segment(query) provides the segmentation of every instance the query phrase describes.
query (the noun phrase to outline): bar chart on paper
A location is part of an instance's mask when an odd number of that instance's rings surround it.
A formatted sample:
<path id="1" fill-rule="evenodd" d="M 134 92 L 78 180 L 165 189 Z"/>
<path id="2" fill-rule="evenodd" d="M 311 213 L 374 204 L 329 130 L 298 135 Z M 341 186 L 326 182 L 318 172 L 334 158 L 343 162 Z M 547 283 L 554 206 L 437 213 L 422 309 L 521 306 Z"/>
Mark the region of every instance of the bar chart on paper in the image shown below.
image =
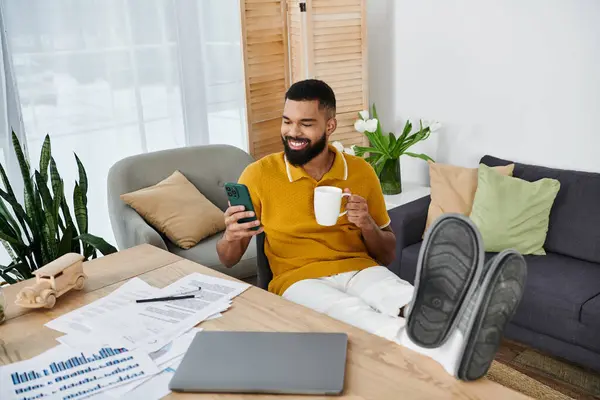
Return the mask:
<path id="1" fill-rule="evenodd" d="M 82 351 L 80 355 L 63 361 L 55 361 L 51 363 L 44 369 L 19 372 L 19 371 L 12 373 L 11 376 L 12 381 L 15 385 L 36 380 L 60 372 L 69 370 L 92 362 L 101 360 L 127 351 L 123 348 L 121 349 L 103 348 L 97 354 L 93 354 L 86 356 Z"/>
<path id="2" fill-rule="evenodd" d="M 0 381 L 3 387 L 0 391 L 0 398 L 26 400 L 53 398 L 74 399 L 85 397 L 158 372 L 156 366 L 146 354 L 135 351 L 130 352 L 122 348 L 111 348 L 106 347 L 91 351 L 81 351 L 77 352 L 67 348 L 59 352 L 52 353 L 52 357 L 39 356 L 33 359 L 4 367 L 1 371 Z"/>

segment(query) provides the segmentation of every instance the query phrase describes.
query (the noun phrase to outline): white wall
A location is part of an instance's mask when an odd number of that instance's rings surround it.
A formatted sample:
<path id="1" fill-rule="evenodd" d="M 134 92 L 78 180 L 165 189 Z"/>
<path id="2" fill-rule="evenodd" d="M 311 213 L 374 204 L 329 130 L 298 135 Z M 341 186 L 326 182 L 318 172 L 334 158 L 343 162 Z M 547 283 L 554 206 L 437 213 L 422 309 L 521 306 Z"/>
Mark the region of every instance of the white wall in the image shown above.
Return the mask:
<path id="1" fill-rule="evenodd" d="M 437 135 L 419 147 L 440 162 L 475 167 L 482 154 L 490 154 L 519 161 L 556 167 L 600 172 L 600 10 L 600 0 L 368 0 L 370 96 L 381 111 L 384 129 L 398 131 L 406 119 L 431 118 L 441 121 L 445 127 Z M 428 182 L 426 163 L 403 156 L 403 180 Z"/>

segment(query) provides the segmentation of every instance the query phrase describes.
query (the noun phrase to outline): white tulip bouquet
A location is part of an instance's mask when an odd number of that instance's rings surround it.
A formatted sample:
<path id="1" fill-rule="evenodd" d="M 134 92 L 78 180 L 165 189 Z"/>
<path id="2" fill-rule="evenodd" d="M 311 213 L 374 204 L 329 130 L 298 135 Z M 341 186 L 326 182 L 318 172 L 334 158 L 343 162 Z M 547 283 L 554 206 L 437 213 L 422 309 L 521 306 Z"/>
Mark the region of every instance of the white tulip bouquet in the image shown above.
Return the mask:
<path id="1" fill-rule="evenodd" d="M 419 121 L 419 130 L 413 133 L 413 126 L 409 119 L 405 125 L 402 134 L 398 137 L 393 133 L 383 134 L 382 128 L 377 115 L 375 104 L 372 105 L 372 117 L 370 119 L 369 110 L 364 110 L 358 113 L 360 118 L 356 121 L 354 126 L 357 131 L 365 134 L 372 146 L 368 147 L 354 146 L 353 149 L 356 155 L 363 157 L 373 166 L 379 176 L 387 160 L 398 160 L 401 155 L 406 155 L 412 157 L 434 161 L 428 155 L 421 153 L 414 153 L 406 151 L 411 147 L 417 143 L 425 140 L 429 137 L 431 132 L 438 130 L 442 125 L 438 122 L 434 122 L 425 126 L 422 120 Z"/>
<path id="2" fill-rule="evenodd" d="M 374 168 L 380 181 L 383 193 L 392 195 L 402 192 L 400 165 L 399 159 L 402 154 L 428 161 L 433 159 L 426 154 L 409 152 L 408 149 L 417 143 L 426 140 L 431 133 L 440 129 L 442 125 L 436 121 L 424 122 L 419 119 L 419 131 L 413 132 L 413 124 L 408 119 L 401 134 L 398 138 L 393 132 L 384 135 L 378 117 L 375 104 L 372 105 L 372 119 L 369 110 L 359 111 L 359 118 L 354 125 L 355 129 L 365 135 L 370 143 L 370 147 L 354 146 L 346 149 L 340 141 L 332 143 L 339 151 L 365 158 Z"/>

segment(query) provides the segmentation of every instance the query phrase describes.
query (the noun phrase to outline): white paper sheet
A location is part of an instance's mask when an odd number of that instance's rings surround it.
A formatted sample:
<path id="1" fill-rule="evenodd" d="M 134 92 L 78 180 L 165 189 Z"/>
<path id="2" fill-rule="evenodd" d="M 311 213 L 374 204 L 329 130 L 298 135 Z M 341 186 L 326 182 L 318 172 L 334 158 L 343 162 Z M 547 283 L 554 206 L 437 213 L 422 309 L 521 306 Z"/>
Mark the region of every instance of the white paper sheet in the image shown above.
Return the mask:
<path id="1" fill-rule="evenodd" d="M 113 292 L 102 298 L 80 308 L 59 317 L 45 324 L 49 328 L 65 333 L 77 333 L 90 334 L 93 320 L 108 315 L 109 317 L 129 306 L 137 299 L 144 298 L 155 297 L 160 295 L 161 290 L 150 285 L 141 279 L 136 277 L 131 279 Z"/>
<path id="2" fill-rule="evenodd" d="M 181 360 L 183 356 L 189 347 L 195 336 L 202 329 L 195 328 L 168 344 L 158 351 L 149 354 L 150 358 L 157 364 L 160 371 L 161 371 L 170 366 L 174 360 Z M 108 395 L 114 398 L 118 398 L 125 395 L 129 396 L 129 392 L 154 377 L 149 375 L 147 378 L 141 379 L 105 392 Z"/>
<path id="3" fill-rule="evenodd" d="M 87 397 L 105 390 L 156 374 L 160 371 L 148 355 L 140 351 L 128 351 L 121 349 L 96 347 L 82 350 L 74 350 L 61 345 L 32 359 L 0 367 L 0 397 L 4 400 L 14 399 L 25 400 L 42 398 L 55 399 L 78 399 Z"/>
<path id="4" fill-rule="evenodd" d="M 156 400 L 161 399 L 171 393 L 168 386 L 175 372 L 184 357 L 182 356 L 172 361 L 171 364 L 158 374 L 145 381 L 122 398 L 133 399 Z"/>
<path id="5" fill-rule="evenodd" d="M 102 316 L 91 321 L 94 335 L 123 338 L 126 349 L 141 348 L 148 352 L 156 351 L 172 340 L 208 318 L 229 308 L 230 300 L 247 289 L 250 285 L 204 275 L 197 273 L 193 273 L 162 289 L 160 295 L 162 296 L 194 291 L 201 288 L 195 298 L 171 301 L 133 304 L 120 310 L 116 314 Z"/>

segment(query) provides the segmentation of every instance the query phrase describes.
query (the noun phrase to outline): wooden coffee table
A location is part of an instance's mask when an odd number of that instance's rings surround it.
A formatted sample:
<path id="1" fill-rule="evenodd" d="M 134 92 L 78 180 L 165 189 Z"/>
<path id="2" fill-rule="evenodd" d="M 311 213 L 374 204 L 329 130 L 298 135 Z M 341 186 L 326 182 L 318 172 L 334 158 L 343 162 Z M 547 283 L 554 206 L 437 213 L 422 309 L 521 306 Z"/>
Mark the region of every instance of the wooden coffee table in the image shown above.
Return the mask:
<path id="1" fill-rule="evenodd" d="M 229 330 L 346 332 L 349 336 L 349 344 L 344 399 L 525 399 L 523 395 L 485 379 L 468 383 L 458 381 L 449 375 L 434 361 L 389 341 L 290 302 L 256 287 L 252 287 L 236 298 L 232 307 L 219 319 L 203 322 L 200 326 L 207 330 Z M 4 289 L 7 305 L 7 321 L 0 326 L 0 366 L 32 357 L 58 344 L 54 339 L 63 334 L 42 326 L 47 322 L 63 314 L 104 296 L 116 289 L 129 279 L 136 276 L 155 286 L 163 287 L 192 272 L 196 272 L 228 279 L 233 279 L 210 269 L 149 245 L 143 245 L 85 263 L 84 270 L 89 277 L 82 292 L 72 291 L 58 299 L 56 306 L 50 310 L 31 310 L 21 309 L 14 305 L 16 293 L 31 282 L 23 282 Z M 182 395 L 173 393 L 166 398 L 201 398 L 234 399 L 281 397 L 261 395 L 195 394 Z M 312 396 L 302 396 L 303 399 L 312 399 Z"/>

